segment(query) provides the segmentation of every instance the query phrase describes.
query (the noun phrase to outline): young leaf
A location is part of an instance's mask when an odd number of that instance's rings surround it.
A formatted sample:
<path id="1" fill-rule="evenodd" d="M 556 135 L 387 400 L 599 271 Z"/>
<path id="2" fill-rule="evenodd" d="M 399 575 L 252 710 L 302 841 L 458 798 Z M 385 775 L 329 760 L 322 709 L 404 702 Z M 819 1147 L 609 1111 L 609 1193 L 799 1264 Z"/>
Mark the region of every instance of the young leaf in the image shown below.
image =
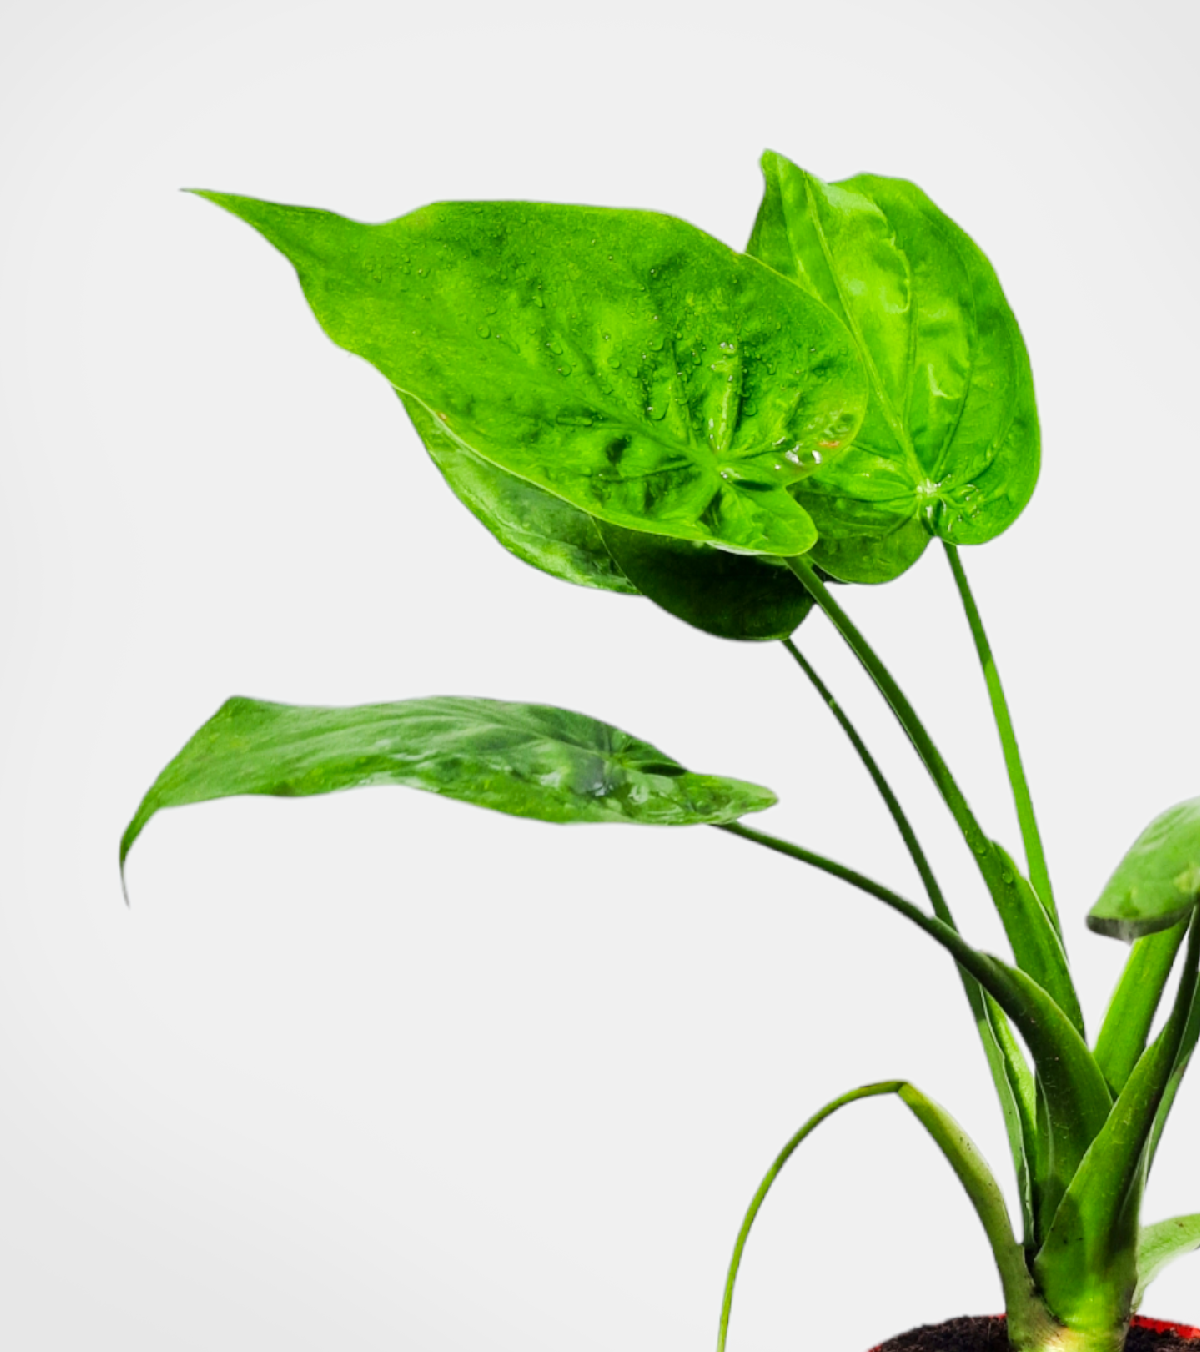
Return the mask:
<path id="1" fill-rule="evenodd" d="M 568 502 L 480 457 L 461 441 L 415 397 L 399 395 L 429 455 L 455 495 L 507 550 L 523 561 L 559 579 L 584 586 L 634 595 L 639 591 L 624 575 L 603 542 L 595 520 Z"/>
<path id="2" fill-rule="evenodd" d="M 726 1281 L 721 1313 L 718 1352 L 725 1348 L 735 1285 L 747 1239 L 771 1186 L 800 1144 L 826 1119 L 845 1105 L 865 1098 L 897 1094 L 935 1141 L 959 1178 L 983 1226 L 1001 1277 L 1009 1316 L 1019 1323 L 1037 1300 L 1020 1245 L 1016 1242 L 1002 1194 L 982 1155 L 964 1131 L 945 1110 L 906 1081 L 890 1081 L 864 1086 L 838 1097 L 813 1115 L 788 1141 L 767 1172 L 748 1209 L 737 1238 Z"/>
<path id="3" fill-rule="evenodd" d="M 1144 935 L 1171 928 L 1191 914 L 1200 901 L 1200 798 L 1182 802 L 1156 817 L 1133 844 L 1109 880 L 1086 920 L 1093 931 L 1132 942 Z"/>
<path id="4" fill-rule="evenodd" d="M 1187 929 L 1186 922 L 1179 922 L 1170 930 L 1146 936 L 1135 941 L 1109 1003 L 1094 1051 L 1097 1062 L 1114 1094 L 1119 1094 L 1142 1053 L 1176 955 Z"/>
<path id="5" fill-rule="evenodd" d="M 738 555 L 706 545 L 628 530 L 599 522 L 599 533 L 622 573 L 646 597 L 676 617 L 708 633 L 728 639 L 751 640 L 784 639 L 791 635 L 814 606 L 811 598 L 788 568 L 766 556 Z"/>
<path id="6" fill-rule="evenodd" d="M 724 823 L 777 802 L 771 791 L 736 780 L 692 774 L 651 745 L 587 716 L 553 707 L 457 697 L 438 697 L 394 703 L 337 708 L 286 705 L 243 698 L 230 698 L 159 775 L 125 831 L 119 852 L 122 870 L 131 845 L 159 809 L 238 795 L 304 796 L 380 784 L 410 786 L 510 814 L 552 822 L 627 822 L 657 825 Z"/>
<path id="7" fill-rule="evenodd" d="M 1176 1259 L 1200 1248 L 1200 1213 L 1172 1218 L 1142 1228 L 1137 1251 L 1138 1282 L 1133 1309 L 1139 1308 L 1146 1289 L 1164 1267 Z"/>
<path id="8" fill-rule="evenodd" d="M 832 462 L 854 438 L 866 404 L 865 376 L 852 339 L 828 309 L 765 267 L 676 218 L 651 212 L 516 202 L 440 203 L 373 227 L 318 210 L 281 206 L 227 194 L 201 193 L 256 228 L 291 260 L 319 322 L 333 341 L 373 363 L 401 393 L 414 396 L 474 453 L 601 519 L 626 528 L 724 545 L 743 552 L 790 555 L 809 550 L 817 535 L 790 490 L 823 462 Z"/>
<path id="9" fill-rule="evenodd" d="M 853 332 L 865 360 L 871 389 L 867 413 L 851 451 L 796 493 L 816 522 L 820 538 L 812 557 L 831 573 L 849 581 L 881 583 L 897 576 L 920 557 L 932 533 L 953 544 L 982 544 L 1014 522 L 1034 490 L 1041 453 L 1030 366 L 1023 340 L 991 266 L 979 248 L 915 186 L 902 180 L 866 175 L 827 185 L 772 151 L 762 159 L 765 193 L 747 250 L 832 308 Z"/>

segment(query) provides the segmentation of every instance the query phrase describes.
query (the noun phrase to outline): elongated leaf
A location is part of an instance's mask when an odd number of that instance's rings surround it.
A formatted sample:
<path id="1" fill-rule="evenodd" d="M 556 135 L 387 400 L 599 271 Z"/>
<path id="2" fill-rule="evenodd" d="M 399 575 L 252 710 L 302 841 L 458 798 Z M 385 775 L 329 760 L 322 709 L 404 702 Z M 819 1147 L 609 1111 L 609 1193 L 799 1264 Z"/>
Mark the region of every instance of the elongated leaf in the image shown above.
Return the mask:
<path id="1" fill-rule="evenodd" d="M 754 1196 L 737 1237 L 725 1287 L 717 1352 L 725 1348 L 736 1280 L 749 1233 L 772 1185 L 800 1144 L 826 1119 L 847 1104 L 866 1098 L 897 1094 L 935 1141 L 960 1180 L 982 1224 L 1000 1274 L 1009 1315 L 1018 1321 L 1035 1296 L 1021 1246 L 1016 1242 L 1001 1191 L 981 1154 L 961 1127 L 942 1107 L 905 1081 L 891 1081 L 862 1086 L 835 1099 L 818 1111 L 793 1135 L 773 1162 Z"/>
<path id="2" fill-rule="evenodd" d="M 1004 885 L 991 891 L 1019 967 L 1040 984 L 1052 997 L 1083 1037 L 1084 1033 L 1083 1016 L 1070 974 L 1064 948 L 1051 918 L 1027 879 L 1023 876 L 1010 855 L 996 842 L 990 842 L 990 848 L 1001 862 L 1000 879 Z"/>
<path id="3" fill-rule="evenodd" d="M 1197 971 L 1200 964 L 1200 927 L 1193 927 L 1175 1006 L 1161 1034 L 1141 1057 L 1112 1108 L 1109 1118 L 1082 1160 L 1063 1197 L 1034 1264 L 1034 1271 L 1051 1307 L 1063 1319 L 1070 1320 L 1077 1306 L 1090 1299 L 1090 1289 L 1098 1279 L 1133 1274 L 1136 1257 L 1137 1206 L 1130 1204 L 1143 1182 L 1146 1150 L 1161 1101 L 1182 1042 L 1189 1011 L 1197 986 Z"/>
<path id="4" fill-rule="evenodd" d="M 481 457 L 613 524 L 679 538 L 724 544 L 744 552 L 786 555 L 807 551 L 816 538 L 811 520 L 788 490 L 845 449 L 859 427 L 866 401 L 865 377 L 851 336 L 827 309 L 759 263 L 676 218 L 649 212 L 514 202 L 435 204 L 381 225 L 364 225 L 324 211 L 281 206 L 221 193 L 202 193 L 257 229 L 290 259 L 319 321 L 333 341 L 372 362 L 401 393 L 418 398 L 456 437 Z"/>
<path id="5" fill-rule="evenodd" d="M 1035 1079 L 1003 1011 L 990 995 L 980 991 L 979 998 L 987 1033 L 983 1040 L 993 1080 L 999 1097 L 1016 1178 L 1023 1223 L 1023 1238 L 1025 1245 L 1032 1245 L 1036 1239 L 1040 1184 L 1036 1170 L 1037 1152 L 1037 1123 Z"/>
<path id="6" fill-rule="evenodd" d="M 623 574 L 644 595 L 671 614 L 704 631 L 726 639 L 753 640 L 783 639 L 791 635 L 814 606 L 811 598 L 788 568 L 765 556 L 739 555 L 690 541 L 679 541 L 600 523 L 599 532 Z"/>
<path id="7" fill-rule="evenodd" d="M 1148 1151 L 1149 1159 L 1152 1165 L 1161 1135 L 1183 1078 L 1189 1066 L 1196 1047 L 1200 1041 L 1200 983 L 1192 997 L 1191 1008 L 1169 1080 L 1157 1113 Z"/>
<path id="8" fill-rule="evenodd" d="M 860 582 L 882 582 L 899 575 L 920 556 L 932 533 L 954 544 L 982 544 L 1013 523 L 1034 490 L 1040 459 L 1039 431 L 1027 353 L 1017 325 L 989 262 L 977 246 L 912 183 L 867 174 L 826 185 L 775 152 L 763 156 L 765 193 L 747 250 L 829 306 L 855 334 L 867 367 L 871 391 L 868 411 L 851 451 L 796 493 L 817 524 L 820 537 L 812 558 L 837 577 Z"/>
<path id="9" fill-rule="evenodd" d="M 598 589 L 636 595 L 639 591 L 623 574 L 602 539 L 595 519 L 562 499 L 478 456 L 450 432 L 447 426 L 413 396 L 400 395 L 405 407 L 430 456 L 454 493 L 506 549 L 525 562 L 561 580 Z"/>
<path id="10" fill-rule="evenodd" d="M 1170 930 L 1146 936 L 1135 942 L 1110 1000 L 1093 1053 L 1113 1093 L 1118 1095 L 1143 1052 L 1168 977 L 1187 929 L 1186 922 L 1179 922 Z"/>
<path id="11" fill-rule="evenodd" d="M 1144 935 L 1168 929 L 1187 918 L 1200 903 L 1200 798 L 1182 802 L 1156 817 L 1135 841 L 1104 888 L 1087 918 L 1088 926 L 1096 932 L 1132 942 Z"/>
<path id="12" fill-rule="evenodd" d="M 162 808 L 245 794 L 303 796 L 381 784 L 410 786 L 510 814 L 554 822 L 631 822 L 665 826 L 726 822 L 776 803 L 771 791 L 735 780 L 693 774 L 651 745 L 587 716 L 553 707 L 454 697 L 436 697 L 395 703 L 336 708 L 285 705 L 242 698 L 231 698 L 195 735 L 158 777 L 126 830 L 121 843 L 121 866 L 147 821 Z"/>
<path id="13" fill-rule="evenodd" d="M 1200 1248 L 1200 1214 L 1192 1214 L 1161 1221 L 1143 1228 L 1140 1235 L 1137 1254 L 1138 1284 L 1133 1308 L 1140 1307 L 1145 1290 L 1163 1269 L 1174 1260 Z"/>

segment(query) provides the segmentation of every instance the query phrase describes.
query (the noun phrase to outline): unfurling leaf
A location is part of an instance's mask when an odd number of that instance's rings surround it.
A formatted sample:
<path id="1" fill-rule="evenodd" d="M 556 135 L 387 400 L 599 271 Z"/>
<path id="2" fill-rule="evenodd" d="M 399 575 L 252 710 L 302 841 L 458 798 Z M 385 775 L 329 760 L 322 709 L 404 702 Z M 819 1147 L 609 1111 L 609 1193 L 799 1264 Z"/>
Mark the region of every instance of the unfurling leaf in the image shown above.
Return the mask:
<path id="1" fill-rule="evenodd" d="M 866 380 L 854 341 L 828 308 L 768 268 L 676 218 L 651 212 L 516 202 L 440 203 L 372 227 L 320 210 L 281 206 L 220 193 L 201 193 L 255 227 L 293 263 L 315 315 L 333 341 L 373 363 L 404 397 L 419 402 L 453 439 L 480 457 L 603 521 L 629 529 L 768 555 L 790 556 L 810 550 L 817 532 L 791 490 L 820 465 L 833 463 L 854 438 L 866 405 Z"/>
<path id="2" fill-rule="evenodd" d="M 239 795 L 305 796 L 374 785 L 404 785 L 511 814 L 551 822 L 625 822 L 656 825 L 721 824 L 772 806 L 777 799 L 769 790 L 737 780 L 693 774 L 651 745 L 585 715 L 548 706 L 456 697 L 436 697 L 393 703 L 340 708 L 294 706 L 242 698 L 231 698 L 193 737 L 156 780 L 122 836 L 120 866 L 147 822 L 160 809 Z"/>
<path id="3" fill-rule="evenodd" d="M 1171 928 L 1191 914 L 1200 902 L 1200 798 L 1182 802 L 1156 817 L 1138 837 L 1112 875 L 1086 920 L 1093 931 L 1132 942 L 1144 935 Z"/>
<path id="4" fill-rule="evenodd" d="M 915 186 L 905 181 L 864 174 L 835 184 L 825 183 L 770 151 L 762 159 L 766 190 L 747 250 L 833 309 L 855 336 L 867 367 L 870 391 L 868 410 L 853 446 L 839 461 L 797 489 L 797 498 L 811 514 L 821 537 L 811 556 L 828 572 L 850 582 L 884 582 L 906 571 L 935 535 L 953 544 L 976 544 L 992 539 L 1016 520 L 1034 490 L 1040 459 L 1039 431 L 1028 356 L 1019 330 L 990 263 L 978 247 Z"/>

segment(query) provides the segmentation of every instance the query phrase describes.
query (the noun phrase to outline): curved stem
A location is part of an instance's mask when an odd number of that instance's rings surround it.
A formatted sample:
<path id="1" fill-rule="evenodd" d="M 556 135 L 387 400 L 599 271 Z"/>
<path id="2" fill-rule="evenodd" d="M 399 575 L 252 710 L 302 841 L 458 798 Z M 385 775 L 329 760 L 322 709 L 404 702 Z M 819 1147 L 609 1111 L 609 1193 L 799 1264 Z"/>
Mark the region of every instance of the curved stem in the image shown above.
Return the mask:
<path id="1" fill-rule="evenodd" d="M 1042 842 L 1012 720 L 994 658 L 956 546 L 944 541 L 945 550 L 969 625 L 984 675 L 1013 796 L 1026 855 L 1030 879 L 1061 939 L 1061 925 L 1054 900 Z"/>
<path id="2" fill-rule="evenodd" d="M 916 867 L 936 915 L 947 924 L 955 925 L 943 894 L 909 820 L 877 762 L 853 724 L 813 666 L 798 648 L 791 638 L 783 640 L 783 645 L 801 668 L 850 741 L 884 801 Z"/>
<path id="3" fill-rule="evenodd" d="M 975 857 L 976 864 L 1002 920 L 1019 965 L 1046 989 L 1083 1034 L 1083 1021 L 1059 936 L 1047 910 L 1027 883 L 1023 891 L 1006 857 L 985 835 L 957 783 L 912 706 L 872 647 L 832 596 L 805 556 L 799 556 L 786 559 L 788 566 L 842 636 L 887 701 L 921 759 Z"/>
<path id="4" fill-rule="evenodd" d="M 1031 1242 L 1035 1234 L 1035 1182 L 1029 1163 L 1036 1136 L 1032 1108 L 1024 1100 L 1022 1091 L 1033 1084 L 1026 1063 L 998 1007 L 987 1008 L 984 995 L 976 979 L 960 968 L 959 973 L 1001 1105 L 1020 1196 L 1025 1237 Z M 908 818 L 872 753 L 825 683 L 791 638 L 783 640 L 784 645 L 838 721 L 884 800 L 918 870 L 936 916 L 952 928 L 958 928 Z"/>

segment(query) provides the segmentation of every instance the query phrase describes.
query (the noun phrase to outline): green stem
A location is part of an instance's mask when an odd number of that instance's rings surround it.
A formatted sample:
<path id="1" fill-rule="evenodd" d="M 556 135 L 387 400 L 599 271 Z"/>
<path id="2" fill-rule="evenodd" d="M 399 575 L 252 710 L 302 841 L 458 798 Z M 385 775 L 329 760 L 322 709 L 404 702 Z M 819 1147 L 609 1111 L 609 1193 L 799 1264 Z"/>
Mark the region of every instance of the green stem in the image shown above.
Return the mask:
<path id="1" fill-rule="evenodd" d="M 992 652 L 956 546 L 943 541 L 945 550 L 968 622 L 985 679 L 1013 796 L 1026 855 L 1030 879 L 1061 939 L 1061 925 L 1054 900 L 1042 842 L 1011 716 Z"/>
<path id="2" fill-rule="evenodd" d="M 908 700 L 869 643 L 831 595 L 805 556 L 790 557 L 785 561 L 846 642 L 884 696 L 924 764 L 976 860 L 976 864 L 1002 920 L 1019 965 L 1032 975 L 1051 995 L 1083 1035 L 1083 1020 L 1058 933 L 1039 897 L 1026 885 L 1027 897 L 1002 852 L 985 835 L 941 755 Z"/>
<path id="3" fill-rule="evenodd" d="M 848 738 L 884 801 L 916 867 L 935 913 L 943 922 L 956 927 L 947 903 L 909 820 L 877 762 L 853 724 L 815 669 L 789 637 L 782 644 L 801 668 Z"/>
<path id="4" fill-rule="evenodd" d="M 1020 1095 L 1029 1078 L 1028 1069 L 998 1007 L 987 1010 L 984 994 L 976 980 L 960 967 L 959 974 L 1001 1104 L 1020 1196 L 1026 1241 L 1032 1241 L 1035 1235 L 1035 1184 L 1028 1162 L 1035 1138 L 1033 1114 Z M 958 928 L 909 820 L 872 753 L 823 680 L 791 639 L 784 639 L 784 645 L 829 708 L 853 746 L 889 810 L 923 882 L 936 916 L 952 928 Z"/>

